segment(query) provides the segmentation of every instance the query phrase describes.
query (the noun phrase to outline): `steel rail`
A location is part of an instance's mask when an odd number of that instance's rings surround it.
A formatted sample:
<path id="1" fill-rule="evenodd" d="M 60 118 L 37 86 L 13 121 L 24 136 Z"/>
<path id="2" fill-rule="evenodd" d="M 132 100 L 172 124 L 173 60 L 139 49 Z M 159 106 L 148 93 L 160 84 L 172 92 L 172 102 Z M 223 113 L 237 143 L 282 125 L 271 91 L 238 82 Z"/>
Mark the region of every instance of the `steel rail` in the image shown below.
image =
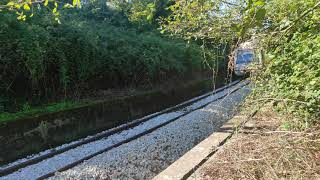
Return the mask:
<path id="1" fill-rule="evenodd" d="M 90 159 L 96 156 L 111 150 L 113 149 L 129 142 L 137 139 L 143 136 L 151 133 L 156 130 L 169 124 L 177 120 L 182 117 L 187 115 L 208 105 L 211 103 L 224 98 L 229 95 L 237 91 L 243 87 L 249 84 L 249 81 L 248 81 L 241 86 L 240 86 L 225 94 L 224 95 L 213 100 L 187 112 L 183 114 L 169 120 L 152 128 L 133 136 L 125 140 L 119 142 L 113 145 L 94 153 L 90 155 L 84 157 L 79 160 L 73 162 L 59 169 L 46 174 L 37 178 L 37 180 L 42 180 L 53 176 L 58 172 L 62 172 L 72 168 L 84 162 L 85 161 Z"/>
<path id="2" fill-rule="evenodd" d="M 15 165 L 3 168 L 0 168 L 0 177 L 5 176 L 14 172 L 20 169 L 42 161 L 46 159 L 48 159 L 56 155 L 61 154 L 69 150 L 74 149 L 82 145 L 90 143 L 96 141 L 114 134 L 134 127 L 151 119 L 155 117 L 187 106 L 205 98 L 213 94 L 215 94 L 233 86 L 234 86 L 241 82 L 240 80 L 236 80 L 223 87 L 219 88 L 212 92 L 209 92 L 205 94 L 184 102 L 177 105 L 149 115 L 142 118 L 137 119 L 130 122 L 111 129 L 105 131 L 101 133 L 97 133 L 97 134 L 88 138 L 86 138 L 77 142 L 73 144 L 68 145 L 64 147 L 36 157 L 32 158 L 20 163 L 16 164 Z"/>

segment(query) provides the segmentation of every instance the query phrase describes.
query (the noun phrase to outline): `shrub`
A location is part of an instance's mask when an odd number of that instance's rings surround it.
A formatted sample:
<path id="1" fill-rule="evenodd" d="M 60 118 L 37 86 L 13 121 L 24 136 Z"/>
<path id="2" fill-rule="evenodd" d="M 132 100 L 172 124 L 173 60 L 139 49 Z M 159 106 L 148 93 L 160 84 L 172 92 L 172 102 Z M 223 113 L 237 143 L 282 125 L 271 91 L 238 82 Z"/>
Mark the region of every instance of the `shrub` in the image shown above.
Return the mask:
<path id="1" fill-rule="evenodd" d="M 62 11 L 61 24 L 54 21 L 53 15 L 44 10 L 23 22 L 18 22 L 15 16 L 4 12 L 0 14 L 1 27 L 0 34 L 0 57 L 1 83 L 0 88 L 2 99 L 8 99 L 7 106 L 26 98 L 30 101 L 40 104 L 45 99 L 58 99 L 90 87 L 94 88 L 93 84 L 103 81 L 104 88 L 111 87 L 136 86 L 152 82 L 157 82 L 172 75 L 179 75 L 191 70 L 201 71 L 203 67 L 202 47 L 192 43 L 188 44 L 182 40 L 170 38 L 153 31 L 140 31 L 128 22 L 125 16 L 102 7 L 98 12 L 86 7 L 78 13 L 74 10 L 68 13 Z"/>

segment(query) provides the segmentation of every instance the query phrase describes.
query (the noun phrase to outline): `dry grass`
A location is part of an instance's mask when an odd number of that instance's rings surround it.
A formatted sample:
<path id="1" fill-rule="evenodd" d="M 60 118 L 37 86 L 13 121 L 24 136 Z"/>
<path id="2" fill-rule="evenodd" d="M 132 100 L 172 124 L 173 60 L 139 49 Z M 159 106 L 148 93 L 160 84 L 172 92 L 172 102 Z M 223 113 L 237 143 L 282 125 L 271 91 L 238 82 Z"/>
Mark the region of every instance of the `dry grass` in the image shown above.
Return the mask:
<path id="1" fill-rule="evenodd" d="M 275 112 L 270 107 L 260 112 L 235 134 L 215 156 L 212 161 L 208 163 L 209 165 L 204 168 L 202 175 L 203 179 L 320 179 L 320 127 L 313 127 L 302 132 L 282 131 L 279 127 L 287 117 L 282 116 Z"/>

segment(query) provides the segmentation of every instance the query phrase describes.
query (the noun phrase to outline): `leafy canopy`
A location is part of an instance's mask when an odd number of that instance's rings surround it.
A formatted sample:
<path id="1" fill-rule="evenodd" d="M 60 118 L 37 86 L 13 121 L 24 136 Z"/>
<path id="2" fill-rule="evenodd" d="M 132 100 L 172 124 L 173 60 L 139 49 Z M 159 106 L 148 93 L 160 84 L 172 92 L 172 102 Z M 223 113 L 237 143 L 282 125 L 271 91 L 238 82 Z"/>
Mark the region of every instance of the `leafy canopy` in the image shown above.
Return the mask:
<path id="1" fill-rule="evenodd" d="M 72 0 L 72 2 L 66 2 L 54 0 L 10 0 L 6 1 L 2 2 L 4 3 L 0 3 L 0 11 L 7 11 L 11 12 L 16 13 L 18 21 L 19 20 L 25 21 L 27 17 L 33 17 L 35 12 L 40 9 L 43 8 L 48 8 L 52 13 L 55 17 L 56 20 L 59 21 L 59 17 L 60 13 L 57 11 L 62 8 L 66 8 L 81 7 L 81 0 Z"/>

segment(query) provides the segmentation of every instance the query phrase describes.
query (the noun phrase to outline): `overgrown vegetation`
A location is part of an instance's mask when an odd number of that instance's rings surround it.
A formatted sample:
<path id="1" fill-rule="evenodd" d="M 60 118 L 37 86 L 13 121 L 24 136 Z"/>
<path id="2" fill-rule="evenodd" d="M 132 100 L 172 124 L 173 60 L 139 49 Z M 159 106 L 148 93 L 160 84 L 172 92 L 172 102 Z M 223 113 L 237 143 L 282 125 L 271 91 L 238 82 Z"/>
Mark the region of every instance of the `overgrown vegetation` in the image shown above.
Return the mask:
<path id="1" fill-rule="evenodd" d="M 266 8 L 270 9 L 268 16 L 270 17 L 275 16 L 273 22 L 276 26 L 285 26 L 285 23 L 291 22 L 275 40 L 274 37 L 268 37 L 269 63 L 266 71 L 263 76 L 264 79 L 268 79 L 264 91 L 269 93 L 263 98 L 270 98 L 278 103 L 277 107 L 291 114 L 295 115 L 303 120 L 301 124 L 297 124 L 302 128 L 308 126 L 320 118 L 320 36 L 319 32 L 320 26 L 320 4 L 314 1 L 279 2 L 275 1 Z M 291 9 L 284 13 L 283 9 Z"/>
<path id="2" fill-rule="evenodd" d="M 162 19 L 162 26 L 163 30 L 179 35 L 187 39 L 213 39 L 222 42 L 230 42 L 234 50 L 242 42 L 258 39 L 260 47 L 264 48 L 266 52 L 264 68 L 250 75 L 254 92 L 244 105 L 242 112 L 246 114 L 253 109 L 260 108 L 254 118 L 245 118 L 245 126 L 239 128 L 237 132 L 225 146 L 220 148 L 217 153 L 204 166 L 210 167 L 199 173 L 203 179 L 223 179 L 227 178 L 242 179 L 319 179 L 319 157 L 320 148 L 319 144 L 320 100 L 320 23 L 320 2 L 316 0 L 200 0 L 191 1 L 180 0 L 170 7 L 174 12 L 167 18 Z M 233 61 L 233 56 L 230 56 L 230 61 Z"/>
<path id="3" fill-rule="evenodd" d="M 41 107 L 32 107 L 30 104 L 26 103 L 22 105 L 22 109 L 20 111 L 13 113 L 9 113 L 5 112 L 0 114 L 0 122 L 3 121 L 11 121 L 16 120 L 20 118 L 32 117 L 33 116 L 36 114 L 38 115 L 43 114 L 45 114 L 57 112 L 59 111 L 71 109 L 85 105 L 84 103 L 74 102 L 69 101 L 65 101 L 65 102 L 47 105 L 45 105 Z"/>
<path id="4" fill-rule="evenodd" d="M 62 94 L 66 96 L 71 88 L 77 92 L 94 84 L 100 84 L 101 80 L 108 81 L 107 87 L 144 84 L 167 79 L 174 75 L 201 69 L 203 59 L 216 59 L 217 53 L 213 53 L 207 49 L 217 49 L 226 53 L 222 47 L 227 44 L 232 49 L 236 48 L 239 43 L 246 41 L 253 37 L 258 38 L 261 45 L 267 52 L 264 72 L 254 77 L 258 84 L 255 95 L 260 100 L 274 101 L 275 107 L 283 112 L 291 113 L 301 120 L 299 127 L 303 127 L 318 120 L 320 115 L 320 95 L 319 26 L 320 14 L 319 9 L 320 3 L 315 0 L 286 0 L 282 1 L 274 0 L 269 1 L 261 0 L 212 0 L 179 1 L 161 0 L 152 1 L 142 0 L 137 0 L 130 2 L 112 0 L 106 3 L 110 5 L 106 7 L 104 1 L 88 1 L 82 9 L 60 10 L 59 15 L 59 21 L 55 20 L 55 15 L 45 9 L 23 22 L 16 22 L 16 16 L 5 11 L 1 13 L 1 68 L 1 83 L 2 100 L 8 98 L 19 95 L 19 88 L 35 97 L 47 97 L 53 94 Z M 183 40 L 165 37 L 154 29 L 159 27 L 162 33 L 168 32 L 195 43 L 186 44 Z M 0 109 L 7 108 L 2 105 Z"/>
<path id="5" fill-rule="evenodd" d="M 32 105 L 63 100 L 67 100 L 70 96 L 79 98 L 84 93 L 96 88 L 105 89 L 109 88 L 133 86 L 163 82 L 173 77 L 202 71 L 207 68 L 203 63 L 205 54 L 207 59 L 215 59 L 215 52 L 210 50 L 195 43 L 187 43 L 183 40 L 165 36 L 156 31 L 156 21 L 147 17 L 146 13 L 139 14 L 138 9 L 132 8 L 140 6 L 125 3 L 120 6 L 106 6 L 105 1 L 89 1 L 80 9 L 59 10 L 60 16 L 58 22 L 50 10 L 42 8 L 35 13 L 32 18 L 28 18 L 24 21 L 17 21 L 17 15 L 10 11 L 3 10 L 0 14 L 0 81 L 0 112 L 11 110 L 21 110 L 23 102 L 28 102 Z M 163 15 L 168 11 L 163 8 L 167 3 L 163 3 L 157 11 L 150 11 L 156 14 L 151 17 Z M 136 22 L 140 18 L 147 18 L 144 25 Z M 210 61 L 212 66 L 217 62 Z M 137 14 L 136 17 L 132 11 Z"/>
<path id="6" fill-rule="evenodd" d="M 195 39 L 199 38 L 205 40 L 210 39 L 219 40 L 219 42 L 230 42 L 235 49 L 239 43 L 249 40 L 254 37 L 260 41 L 260 46 L 264 48 L 267 54 L 265 62 L 265 69 L 252 78 L 256 80 L 257 86 L 255 90 L 255 99 L 262 102 L 269 101 L 273 101 L 276 109 L 287 113 L 294 114 L 300 121 L 294 125 L 300 128 L 304 128 L 315 122 L 318 122 L 320 117 L 320 68 L 319 47 L 320 43 L 319 38 L 320 3 L 315 0 L 273 0 L 269 1 L 261 0 L 246 0 L 234 1 L 216 0 L 212 1 L 200 0 L 192 1 L 182 0 L 169 7 L 174 11 L 169 17 L 162 20 L 162 29 L 189 39 Z"/>
<path id="7" fill-rule="evenodd" d="M 214 177 L 222 178 L 231 177 L 246 179 L 277 179 L 281 178 L 302 179 L 319 178 L 319 157 L 320 83 L 320 2 L 316 0 L 152 0 L 119 1 L 117 0 L 103 1 L 88 0 L 81 9 L 62 10 L 63 3 L 68 7 L 80 7 L 80 1 L 76 0 L 68 5 L 68 1 L 58 2 L 54 0 L 41 2 L 7 0 L 6 5 L 0 4 L 0 81 L 0 112 L 10 110 L 10 105 L 28 101 L 39 103 L 46 99 L 65 99 L 72 94 L 79 97 L 82 92 L 88 92 L 89 88 L 101 88 L 135 86 L 163 81 L 179 75 L 205 70 L 205 67 L 217 67 L 222 64 L 216 62 L 229 53 L 230 62 L 233 62 L 232 52 L 240 43 L 258 38 L 260 48 L 266 49 L 266 56 L 263 69 L 252 74 L 251 78 L 254 92 L 246 105 L 248 110 L 263 107 L 257 115 L 241 128 L 224 150 L 217 155 L 218 159 L 206 173 L 210 179 Z M 0 119 L 12 119 L 34 113 L 48 112 L 80 106 L 78 103 L 67 103 L 56 104 L 43 109 L 32 109 L 30 103 L 24 103 L 16 114 L 2 113 Z M 44 7 L 34 14 L 29 10 L 37 6 Z M 41 131 L 44 138 L 47 131 Z M 29 19 L 25 14 L 34 16 Z M 218 72 L 213 68 L 213 74 Z M 168 38 L 167 33 L 173 35 Z"/>

